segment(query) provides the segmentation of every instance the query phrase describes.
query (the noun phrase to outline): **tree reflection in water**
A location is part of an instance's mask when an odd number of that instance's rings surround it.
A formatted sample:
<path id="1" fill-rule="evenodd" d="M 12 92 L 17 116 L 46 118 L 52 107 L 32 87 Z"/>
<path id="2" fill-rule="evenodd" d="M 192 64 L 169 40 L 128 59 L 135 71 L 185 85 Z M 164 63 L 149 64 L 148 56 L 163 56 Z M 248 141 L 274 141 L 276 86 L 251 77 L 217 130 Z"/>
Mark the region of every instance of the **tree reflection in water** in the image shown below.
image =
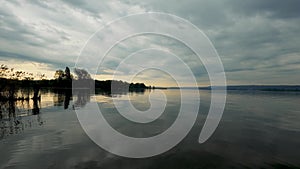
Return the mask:
<path id="1" fill-rule="evenodd" d="M 64 109 L 68 109 L 70 104 L 70 102 L 72 99 L 72 90 L 70 89 L 58 89 L 53 91 L 55 94 L 53 98 L 53 99 L 54 106 L 64 106 Z"/>
<path id="2" fill-rule="evenodd" d="M 38 91 L 26 89 L 22 89 L 18 91 L 13 90 L 7 91 L 11 94 L 8 95 L 13 95 L 15 99 L 4 100 L 0 101 L 0 140 L 7 136 L 16 134 L 20 133 L 26 129 L 42 125 L 46 122 L 42 119 L 41 110 L 41 104 L 43 97 L 48 94 L 53 95 L 53 106 L 58 107 L 62 107 L 65 109 L 70 109 L 68 108 L 77 109 L 83 107 L 90 101 L 93 94 L 99 94 L 103 95 L 107 97 L 116 97 L 119 95 L 124 95 L 132 92 L 137 93 L 143 93 L 146 91 L 143 89 L 133 90 L 127 91 L 109 92 L 100 90 L 92 91 L 88 89 L 78 89 L 74 90 L 68 89 L 52 90 L 50 89 Z M 74 95 L 74 101 L 72 102 Z M 44 97 L 44 103 L 46 100 Z"/>
<path id="3" fill-rule="evenodd" d="M 0 139 L 2 139 L 10 135 L 12 135 L 20 133 L 26 129 L 27 128 L 32 128 L 33 126 L 37 126 L 45 124 L 40 114 L 40 102 L 41 100 L 39 95 L 35 95 L 33 96 L 37 96 L 30 99 L 28 97 L 24 99 L 22 96 L 23 96 L 23 92 L 21 89 L 20 91 L 10 90 L 10 96 L 15 96 L 13 97 L 8 98 L 10 99 L 0 101 Z M 39 91 L 34 92 L 37 94 L 38 92 Z M 18 94 L 21 95 L 21 96 L 18 96 Z"/>
<path id="4" fill-rule="evenodd" d="M 75 109 L 78 108 L 83 107 L 89 102 L 90 102 L 91 95 L 91 91 L 88 89 L 75 89 L 77 90 L 73 90 L 73 94 L 77 97 L 76 98 L 74 102 L 73 108 Z"/>

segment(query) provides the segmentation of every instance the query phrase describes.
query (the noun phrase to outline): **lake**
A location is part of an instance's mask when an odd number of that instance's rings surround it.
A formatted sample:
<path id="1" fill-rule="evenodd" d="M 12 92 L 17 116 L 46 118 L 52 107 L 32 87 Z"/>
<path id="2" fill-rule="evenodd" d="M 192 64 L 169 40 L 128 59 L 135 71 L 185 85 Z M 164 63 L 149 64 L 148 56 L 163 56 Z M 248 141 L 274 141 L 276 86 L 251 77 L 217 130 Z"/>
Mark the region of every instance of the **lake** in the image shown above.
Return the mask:
<path id="1" fill-rule="evenodd" d="M 82 128 L 77 118 L 75 110 L 82 108 L 92 100 L 96 100 L 105 118 L 113 128 L 122 133 L 134 137 L 148 137 L 156 135 L 168 129 L 176 119 L 180 105 L 180 90 L 173 89 L 171 90 L 162 90 L 168 100 L 164 113 L 155 121 L 144 124 L 137 124 L 122 117 L 113 105 L 112 99 L 123 100 L 128 97 L 136 109 L 144 111 L 150 107 L 148 97 L 151 92 L 158 92 L 154 90 L 148 90 L 136 92 L 113 94 L 98 92 L 94 97 L 87 94 L 72 94 L 68 91 L 59 91 L 41 90 L 41 99 L 38 103 L 31 100 L 27 101 L 17 101 L 9 103 L 1 103 L 0 136 L 0 168 L 28 168 L 32 169 L 51 168 L 66 168 L 83 169 L 106 168 L 112 169 L 117 168 L 169 169 L 230 168 L 295 168 L 300 166 L 300 92 L 228 91 L 226 106 L 222 119 L 217 129 L 208 141 L 202 144 L 198 144 L 198 137 L 206 118 L 210 105 L 210 90 L 200 90 L 201 99 L 199 112 L 194 126 L 187 136 L 176 146 L 170 150 L 157 156 L 141 159 L 133 159 L 116 156 L 104 150 L 95 144 L 87 135 Z M 186 88 L 185 93 L 193 95 L 196 90 Z"/>

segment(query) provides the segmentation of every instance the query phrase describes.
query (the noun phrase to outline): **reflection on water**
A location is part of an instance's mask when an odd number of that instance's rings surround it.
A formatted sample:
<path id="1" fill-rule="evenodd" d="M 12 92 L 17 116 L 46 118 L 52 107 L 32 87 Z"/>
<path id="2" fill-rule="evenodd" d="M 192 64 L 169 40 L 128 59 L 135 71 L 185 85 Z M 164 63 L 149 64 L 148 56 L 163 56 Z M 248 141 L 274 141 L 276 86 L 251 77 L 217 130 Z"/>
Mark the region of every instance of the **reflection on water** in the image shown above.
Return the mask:
<path id="1" fill-rule="evenodd" d="M 0 140 L 9 135 L 21 133 L 24 129 L 29 128 L 33 126 L 41 125 L 44 123 L 42 118 L 39 113 L 40 113 L 40 108 L 39 103 L 40 101 L 36 99 L 32 101 L 32 109 L 30 109 L 30 101 L 28 100 L 24 100 L 20 101 L 10 100 L 6 102 L 0 102 Z"/>
<path id="2" fill-rule="evenodd" d="M 70 102 L 72 98 L 72 90 L 56 90 L 52 91 L 48 90 L 32 89 L 34 90 L 26 89 L 21 89 L 14 94 L 13 93 L 15 99 L 11 99 L 0 102 L 0 140 L 7 136 L 16 134 L 20 133 L 25 130 L 25 129 L 43 125 L 45 122 L 42 117 L 41 110 L 42 107 L 56 106 L 60 106 L 64 105 L 64 109 L 68 109 Z"/>
<path id="3" fill-rule="evenodd" d="M 210 91 L 200 91 L 201 99 L 199 114 L 195 125 L 186 138 L 178 145 L 171 150 L 159 156 L 143 159 L 129 159 L 116 156 L 109 153 L 100 148 L 89 139 L 82 129 L 77 119 L 74 109 L 78 109 L 84 106 L 91 100 L 96 100 L 107 121 L 118 131 L 128 135 L 139 137 L 146 137 L 158 134 L 167 129 L 176 119 L 180 102 L 179 90 L 164 90 L 165 95 L 168 99 L 166 110 L 156 121 L 144 125 L 132 123 L 122 117 L 115 109 L 112 99 L 125 100 L 127 95 L 134 106 L 140 110 L 147 110 L 150 105 L 148 98 L 151 91 L 147 90 L 138 92 L 122 93 L 107 93 L 99 91 L 95 94 L 91 94 L 87 91 L 81 90 L 72 92 L 66 91 L 41 90 L 41 99 L 36 101 L 32 99 L 21 101 L 1 102 L 1 111 L 0 168 L 70 168 L 79 169 L 102 168 L 170 168 L 174 169 L 185 168 L 290 168 L 300 167 L 300 122 L 300 93 L 230 91 L 228 95 L 225 111 L 219 126 L 213 136 L 205 144 L 199 144 L 197 141 L 210 105 Z M 193 90 L 184 90 L 185 94 L 193 93 Z M 28 95 L 34 95 L 30 91 Z"/>
<path id="4" fill-rule="evenodd" d="M 54 90 L 55 95 L 53 97 L 53 102 L 54 106 L 62 106 L 65 108 L 63 109 L 68 109 L 70 104 L 70 102 L 72 99 L 72 90 L 70 89 L 66 89 L 64 90 Z"/>
<path id="5" fill-rule="evenodd" d="M 43 125 L 46 121 L 42 119 L 41 108 L 52 107 L 62 107 L 66 109 L 72 108 L 73 109 L 82 107 L 89 102 L 92 94 L 89 90 L 78 90 L 74 91 L 75 100 L 73 105 L 69 105 L 73 98 L 72 89 L 47 89 L 39 90 L 25 89 L 21 89 L 12 94 L 16 98 L 26 98 L 24 99 L 12 99 L 0 102 L 0 140 L 7 136 L 20 133 L 25 129 L 35 126 Z M 96 94 L 100 94 L 107 97 L 114 97 L 126 94 L 126 92 L 118 93 L 112 93 L 100 91 L 96 91 Z M 145 90 L 140 90 L 135 93 L 143 93 Z"/>

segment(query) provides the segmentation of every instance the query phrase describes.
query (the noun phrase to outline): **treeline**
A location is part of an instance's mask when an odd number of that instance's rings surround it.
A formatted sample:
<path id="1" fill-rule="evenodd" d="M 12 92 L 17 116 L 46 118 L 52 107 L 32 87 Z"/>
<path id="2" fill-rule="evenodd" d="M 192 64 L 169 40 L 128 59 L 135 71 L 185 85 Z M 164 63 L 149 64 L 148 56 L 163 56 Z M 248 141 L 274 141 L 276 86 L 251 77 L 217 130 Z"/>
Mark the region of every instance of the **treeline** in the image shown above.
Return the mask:
<path id="1" fill-rule="evenodd" d="M 132 91 L 144 89 L 147 89 L 152 88 L 147 86 L 143 83 L 130 83 L 122 81 L 109 80 L 103 81 L 95 80 L 95 88 L 98 89 L 102 89 L 104 91 Z"/>
<path id="2" fill-rule="evenodd" d="M 62 89 L 81 88 L 91 89 L 95 88 L 104 91 L 108 92 L 115 91 L 129 91 L 146 89 L 151 88 L 142 83 L 130 83 L 121 81 L 111 80 L 101 81 L 92 79 L 90 75 L 86 70 L 82 69 L 75 68 L 73 75 L 70 70 L 67 66 L 64 71 L 60 69 L 54 73 L 54 79 L 46 79 L 46 76 L 44 74 L 34 75 L 34 74 L 21 71 L 16 71 L 15 72 L 13 68 L 9 68 L 5 65 L 1 65 L 0 70 L 0 100 L 19 99 L 14 95 L 18 90 L 22 88 L 33 89 L 35 92 L 34 97 L 38 99 L 38 92 L 40 88 Z M 21 99 L 29 99 L 27 98 L 18 98 Z"/>
<path id="3" fill-rule="evenodd" d="M 67 79 L 61 79 L 41 80 L 20 80 L 12 79 L 0 78 L 1 87 L 0 92 L 1 90 L 2 92 L 6 85 L 6 87 L 10 87 L 14 86 L 16 88 L 34 88 L 38 86 L 38 87 L 43 88 L 51 88 L 64 89 L 66 88 L 71 89 L 72 87 L 72 83 L 83 83 L 85 84 L 81 86 L 88 88 L 92 86 L 88 86 L 93 84 L 94 85 L 96 89 L 109 90 L 114 89 L 118 90 L 123 89 L 147 89 L 152 88 L 151 86 L 147 86 L 143 83 L 130 83 L 122 81 L 114 80 L 108 80 L 102 81 L 90 79 L 86 79 L 82 80 L 74 79 L 69 80 Z M 86 86 L 87 81 L 90 84 Z"/>

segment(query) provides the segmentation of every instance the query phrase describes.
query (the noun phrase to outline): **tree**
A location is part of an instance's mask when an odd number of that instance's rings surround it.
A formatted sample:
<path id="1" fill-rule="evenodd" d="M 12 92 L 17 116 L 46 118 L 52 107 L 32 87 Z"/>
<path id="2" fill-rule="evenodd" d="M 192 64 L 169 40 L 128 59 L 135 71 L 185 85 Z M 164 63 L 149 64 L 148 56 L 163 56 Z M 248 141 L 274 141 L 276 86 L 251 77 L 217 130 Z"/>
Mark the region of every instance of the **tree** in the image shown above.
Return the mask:
<path id="1" fill-rule="evenodd" d="M 36 79 L 40 80 L 44 80 L 48 77 L 46 75 L 41 73 L 37 73 L 36 75 Z"/>
<path id="2" fill-rule="evenodd" d="M 1 64 L 0 69 L 0 77 L 3 78 L 7 77 L 7 75 L 9 68 L 8 69 L 7 65 Z"/>
<path id="3" fill-rule="evenodd" d="M 65 75 L 63 70 L 59 69 L 60 70 L 56 70 L 54 77 L 56 79 L 62 80 L 62 79 Z"/>
<path id="4" fill-rule="evenodd" d="M 91 79 L 91 77 L 89 73 L 84 69 L 81 69 L 75 68 L 74 71 L 79 81 L 80 80 L 87 79 Z"/>
<path id="5" fill-rule="evenodd" d="M 1 66 L 0 64 L 0 78 L 4 78 L 18 80 L 34 80 L 34 75 L 33 73 L 29 73 L 24 71 L 15 71 L 14 68 L 10 68 L 6 65 L 2 64 Z"/>
<path id="6" fill-rule="evenodd" d="M 66 67 L 65 72 L 65 76 L 67 80 L 71 80 L 72 78 L 69 67 Z"/>

